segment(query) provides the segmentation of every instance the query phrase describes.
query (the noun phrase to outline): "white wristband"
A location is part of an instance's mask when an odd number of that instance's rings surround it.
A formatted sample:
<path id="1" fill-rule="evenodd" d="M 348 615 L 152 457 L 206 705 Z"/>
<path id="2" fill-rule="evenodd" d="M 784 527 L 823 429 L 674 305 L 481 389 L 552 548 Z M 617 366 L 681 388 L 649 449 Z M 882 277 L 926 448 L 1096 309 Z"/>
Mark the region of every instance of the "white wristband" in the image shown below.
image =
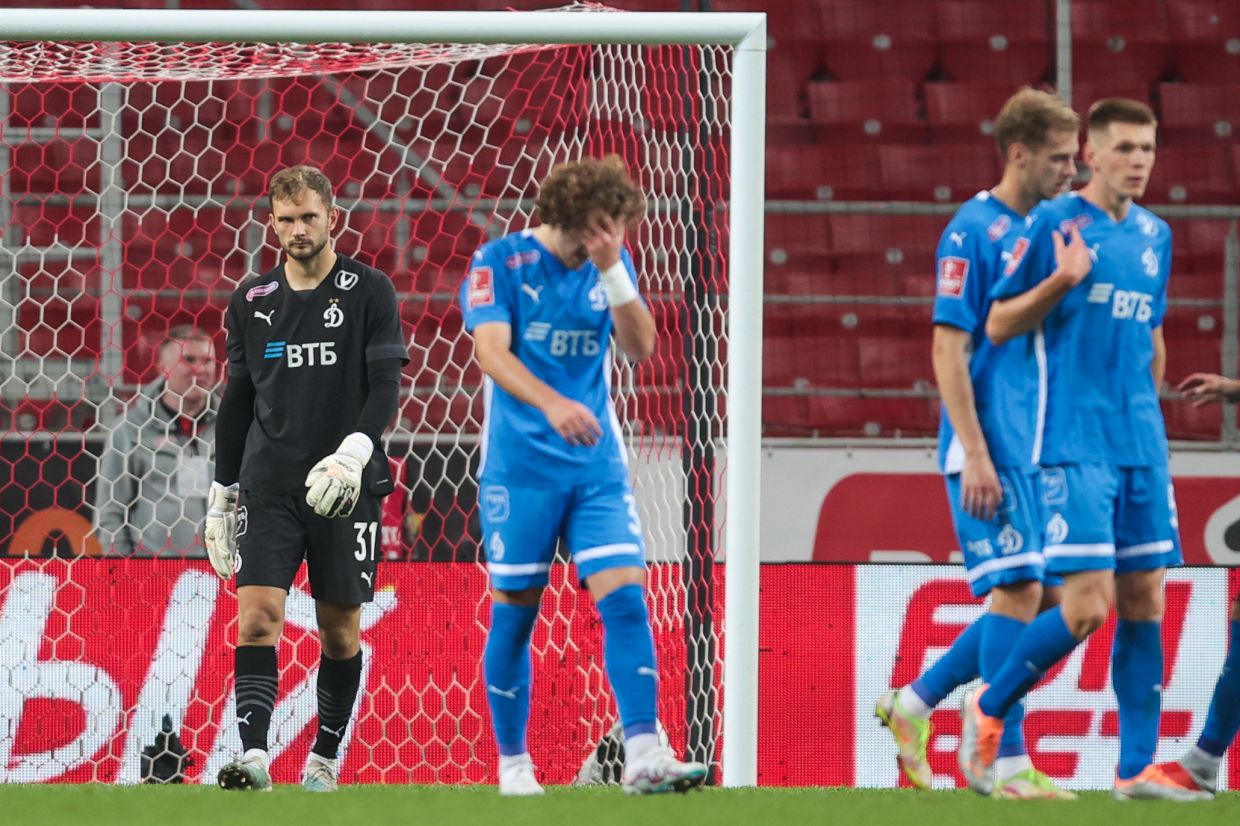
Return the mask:
<path id="1" fill-rule="evenodd" d="M 637 290 L 630 279 L 628 271 L 622 260 L 618 261 L 605 270 L 600 272 L 599 280 L 603 287 L 610 307 L 614 307 L 630 303 L 639 297 Z"/>
<path id="2" fill-rule="evenodd" d="M 369 460 L 374 448 L 372 441 L 366 434 L 359 432 L 354 432 L 345 437 L 336 452 L 355 458 L 364 466 Z"/>

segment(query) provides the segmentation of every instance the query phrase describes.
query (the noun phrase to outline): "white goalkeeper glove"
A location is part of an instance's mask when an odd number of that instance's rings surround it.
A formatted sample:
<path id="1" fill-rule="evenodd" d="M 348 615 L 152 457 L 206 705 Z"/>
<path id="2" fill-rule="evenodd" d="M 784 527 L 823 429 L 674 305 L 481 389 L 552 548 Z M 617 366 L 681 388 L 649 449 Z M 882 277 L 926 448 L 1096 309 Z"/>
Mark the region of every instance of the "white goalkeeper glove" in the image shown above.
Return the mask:
<path id="1" fill-rule="evenodd" d="M 352 513 L 360 492 L 363 471 L 374 449 L 371 439 L 364 433 L 356 432 L 348 435 L 333 454 L 329 455 L 314 466 L 306 477 L 305 484 L 307 488 L 306 502 L 318 515 L 328 518 L 348 516 Z"/>
<path id="2" fill-rule="evenodd" d="M 232 578 L 235 568 L 238 489 L 238 483 L 225 486 L 213 481 L 208 494 L 208 508 L 203 534 L 209 560 L 214 570 L 223 580 Z"/>

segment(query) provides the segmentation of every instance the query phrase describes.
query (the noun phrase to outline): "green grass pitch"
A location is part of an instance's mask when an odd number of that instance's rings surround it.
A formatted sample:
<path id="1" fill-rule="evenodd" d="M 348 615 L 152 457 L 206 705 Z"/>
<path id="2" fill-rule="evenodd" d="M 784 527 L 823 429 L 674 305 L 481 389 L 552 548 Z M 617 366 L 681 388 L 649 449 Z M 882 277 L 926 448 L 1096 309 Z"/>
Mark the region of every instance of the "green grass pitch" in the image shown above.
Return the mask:
<path id="1" fill-rule="evenodd" d="M 294 786 L 278 787 L 271 793 L 226 793 L 212 787 L 195 786 L 15 785 L 0 787 L 0 811 L 6 824 L 89 824 L 93 826 L 178 826 L 242 824 L 315 826 L 444 824 L 454 826 L 481 824 L 547 826 L 563 824 L 590 826 L 674 824 L 678 826 L 740 824 L 763 826 L 815 823 L 855 826 L 862 824 L 894 824 L 898 826 L 978 825 L 1093 826 L 1190 823 L 1194 826 L 1240 823 L 1240 793 L 1223 794 L 1213 802 L 1195 804 L 1116 802 L 1106 793 L 1088 793 L 1075 803 L 991 801 L 965 791 L 920 793 L 907 790 L 794 789 L 708 789 L 695 793 L 644 798 L 628 798 L 617 788 L 593 789 L 550 788 L 543 799 L 501 799 L 493 787 L 349 786 L 332 796 L 309 794 Z"/>

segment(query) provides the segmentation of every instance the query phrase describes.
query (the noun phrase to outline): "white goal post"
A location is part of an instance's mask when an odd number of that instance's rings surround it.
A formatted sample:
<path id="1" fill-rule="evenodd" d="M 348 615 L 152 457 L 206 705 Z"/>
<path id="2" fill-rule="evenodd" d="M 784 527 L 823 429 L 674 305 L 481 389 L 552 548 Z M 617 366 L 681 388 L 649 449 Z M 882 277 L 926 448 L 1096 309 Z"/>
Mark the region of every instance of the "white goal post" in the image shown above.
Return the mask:
<path id="1" fill-rule="evenodd" d="M 529 12 L 75 10 L 14 8 L 0 10 L 0 42 L 242 43 L 353 43 L 710 45 L 732 48 L 729 109 L 730 153 L 727 193 L 727 266 L 726 463 L 724 546 L 726 553 L 725 622 L 723 668 L 722 783 L 726 786 L 749 786 L 757 783 L 759 530 L 762 336 L 766 35 L 765 13 L 662 13 L 572 14 Z"/>

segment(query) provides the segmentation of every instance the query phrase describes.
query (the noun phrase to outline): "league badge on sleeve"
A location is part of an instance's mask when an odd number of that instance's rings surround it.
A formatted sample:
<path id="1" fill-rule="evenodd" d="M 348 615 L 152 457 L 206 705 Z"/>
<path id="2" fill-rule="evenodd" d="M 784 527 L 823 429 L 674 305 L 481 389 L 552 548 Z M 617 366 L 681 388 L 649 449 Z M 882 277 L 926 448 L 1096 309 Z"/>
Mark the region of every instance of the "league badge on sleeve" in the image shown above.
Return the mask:
<path id="1" fill-rule="evenodd" d="M 495 302 L 495 296 L 493 272 L 491 267 L 479 266 L 472 269 L 468 276 L 469 283 L 467 296 L 469 309 L 487 306 L 493 306 Z"/>
<path id="2" fill-rule="evenodd" d="M 953 256 L 946 256 L 939 259 L 938 296 L 958 298 L 962 296 L 967 278 L 970 264 L 969 259 Z"/>

